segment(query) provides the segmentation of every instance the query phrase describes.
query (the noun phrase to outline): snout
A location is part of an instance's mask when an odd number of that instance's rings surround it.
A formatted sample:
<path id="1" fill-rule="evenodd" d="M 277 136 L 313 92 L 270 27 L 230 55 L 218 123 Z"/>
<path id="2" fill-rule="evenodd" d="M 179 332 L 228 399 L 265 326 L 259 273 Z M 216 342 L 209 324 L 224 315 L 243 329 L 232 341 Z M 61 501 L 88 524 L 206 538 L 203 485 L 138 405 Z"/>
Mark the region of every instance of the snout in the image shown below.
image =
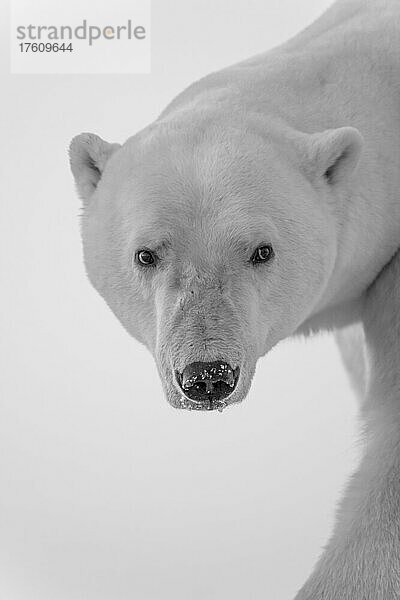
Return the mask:
<path id="1" fill-rule="evenodd" d="M 234 368 L 226 362 L 220 361 L 215 361 L 211 362 L 194 362 L 186 366 L 181 373 L 177 372 L 175 373 L 178 384 L 184 395 L 191 403 L 188 404 L 188 408 L 192 407 L 203 410 L 223 409 L 227 404 L 226 400 L 231 395 L 235 388 L 239 378 L 240 371 L 239 367 Z"/>

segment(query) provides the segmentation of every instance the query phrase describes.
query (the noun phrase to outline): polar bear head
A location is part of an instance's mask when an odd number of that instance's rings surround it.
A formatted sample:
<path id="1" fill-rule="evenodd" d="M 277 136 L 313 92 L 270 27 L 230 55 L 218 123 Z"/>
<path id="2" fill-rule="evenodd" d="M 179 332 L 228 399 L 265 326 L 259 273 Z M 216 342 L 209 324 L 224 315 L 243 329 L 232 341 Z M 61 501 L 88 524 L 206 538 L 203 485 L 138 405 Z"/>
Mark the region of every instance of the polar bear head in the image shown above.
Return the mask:
<path id="1" fill-rule="evenodd" d="M 284 135 L 279 127 L 267 130 L 257 122 L 213 114 L 181 119 L 161 119 L 120 145 L 107 143 L 94 134 L 82 134 L 73 139 L 70 149 L 71 164 L 78 192 L 83 201 L 82 233 L 85 263 L 89 279 L 130 334 L 145 345 L 154 356 L 167 398 L 174 407 L 209 410 L 240 402 L 248 393 L 257 360 L 279 341 L 295 332 L 324 302 L 338 255 L 336 205 L 359 156 L 362 138 L 356 129 L 347 127 L 310 134 Z"/>

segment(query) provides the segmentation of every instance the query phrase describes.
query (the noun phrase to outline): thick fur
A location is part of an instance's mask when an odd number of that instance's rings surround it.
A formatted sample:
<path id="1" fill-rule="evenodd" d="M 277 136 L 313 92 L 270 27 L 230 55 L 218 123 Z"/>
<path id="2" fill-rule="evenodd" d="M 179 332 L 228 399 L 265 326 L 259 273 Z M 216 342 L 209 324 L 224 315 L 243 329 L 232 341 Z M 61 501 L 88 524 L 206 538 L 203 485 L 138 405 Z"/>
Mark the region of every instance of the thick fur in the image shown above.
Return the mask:
<path id="1" fill-rule="evenodd" d="M 364 327 L 358 323 L 342 329 L 335 333 L 336 340 L 339 347 L 343 362 L 346 368 L 351 384 L 359 402 L 362 404 L 365 400 L 369 381 L 369 372 L 368 357 L 366 351 Z"/>
<path id="2" fill-rule="evenodd" d="M 399 252 L 378 278 L 366 295 L 362 315 L 369 368 L 369 380 L 365 399 L 361 410 L 365 425 L 365 442 L 364 455 L 358 470 L 349 483 L 340 507 L 334 533 L 311 578 L 297 596 L 295 600 L 398 600 L 400 596 L 400 254 Z"/>
<path id="3" fill-rule="evenodd" d="M 278 48 L 203 78 L 177 96 L 155 122 L 120 145 L 107 143 L 94 134 L 81 134 L 72 141 L 70 150 L 71 166 L 83 204 L 82 233 L 85 263 L 90 280 L 130 334 L 145 345 L 153 355 L 169 402 L 176 408 L 192 408 L 177 384 L 177 375 L 189 362 L 223 360 L 241 369 L 238 384 L 226 403 L 242 402 L 249 389 L 258 358 L 287 336 L 343 327 L 364 319 L 372 370 L 366 370 L 361 349 L 355 361 L 352 349 L 360 347 L 352 334 L 338 336 L 361 399 L 368 395 L 363 405 L 367 426 L 366 454 L 361 469 L 351 482 L 332 541 L 299 599 L 394 599 L 398 581 L 397 508 L 398 421 L 396 410 L 397 379 L 393 357 L 398 355 L 398 340 L 388 328 L 394 316 L 394 301 L 387 300 L 378 283 L 364 298 L 367 289 L 395 253 L 400 242 L 400 4 L 398 0 L 339 0 L 315 23 Z M 250 259 L 257 247 L 269 243 L 274 249 L 270 262 L 255 266 Z M 136 254 L 144 247 L 158 257 L 154 267 L 142 268 Z M 388 341 L 373 326 L 374 319 L 380 322 Z M 393 266 L 381 278 L 387 288 Z"/>

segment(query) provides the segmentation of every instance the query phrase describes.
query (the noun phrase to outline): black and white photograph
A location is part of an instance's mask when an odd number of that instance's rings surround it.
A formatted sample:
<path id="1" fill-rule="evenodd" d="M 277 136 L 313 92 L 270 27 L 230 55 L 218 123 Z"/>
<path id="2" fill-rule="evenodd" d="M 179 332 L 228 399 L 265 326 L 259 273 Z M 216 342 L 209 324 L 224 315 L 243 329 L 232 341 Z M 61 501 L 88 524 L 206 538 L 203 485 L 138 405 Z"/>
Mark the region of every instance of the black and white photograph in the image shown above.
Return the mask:
<path id="1" fill-rule="evenodd" d="M 400 0 L 69 0 L 2 0 L 1 6 L 2 46 L 0 74 L 1 98 L 0 308 L 0 600 L 400 600 Z"/>

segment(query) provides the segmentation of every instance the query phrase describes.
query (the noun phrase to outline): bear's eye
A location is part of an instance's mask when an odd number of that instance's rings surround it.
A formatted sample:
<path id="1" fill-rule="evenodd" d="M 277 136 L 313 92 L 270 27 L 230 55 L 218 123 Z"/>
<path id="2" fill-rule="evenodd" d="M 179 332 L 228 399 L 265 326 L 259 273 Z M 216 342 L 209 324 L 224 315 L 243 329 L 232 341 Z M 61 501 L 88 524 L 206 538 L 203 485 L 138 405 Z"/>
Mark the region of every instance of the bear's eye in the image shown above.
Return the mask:
<path id="1" fill-rule="evenodd" d="M 137 251 L 136 255 L 136 259 L 139 264 L 143 266 L 154 266 L 156 262 L 156 256 L 151 251 L 145 249 Z"/>
<path id="2" fill-rule="evenodd" d="M 253 264 L 264 263 L 269 261 L 273 258 L 274 254 L 273 247 L 269 244 L 265 244 L 258 247 L 253 253 L 250 260 Z"/>

